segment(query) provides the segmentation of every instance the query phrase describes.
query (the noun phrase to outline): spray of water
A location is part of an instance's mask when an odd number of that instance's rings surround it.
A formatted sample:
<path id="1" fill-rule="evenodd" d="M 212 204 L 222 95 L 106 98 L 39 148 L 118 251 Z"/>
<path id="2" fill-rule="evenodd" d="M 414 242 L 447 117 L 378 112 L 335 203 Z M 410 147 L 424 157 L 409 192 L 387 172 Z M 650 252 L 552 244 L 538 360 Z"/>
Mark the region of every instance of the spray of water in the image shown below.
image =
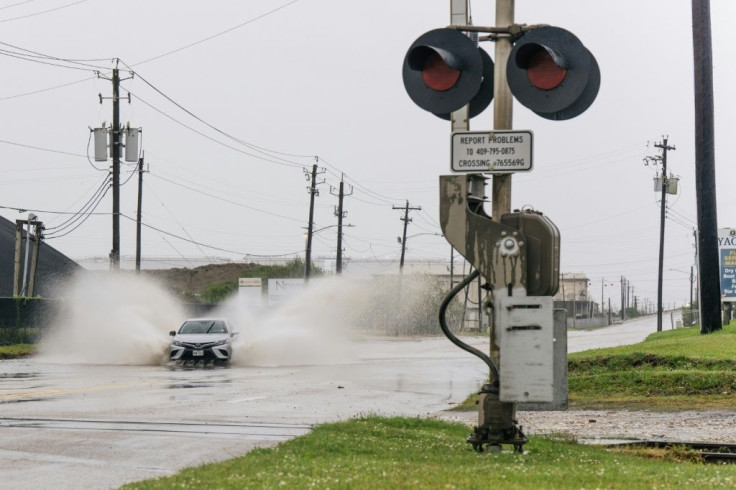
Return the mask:
<path id="1" fill-rule="evenodd" d="M 235 296 L 217 313 L 233 320 L 240 332 L 233 345 L 233 363 L 239 365 L 262 366 L 274 366 L 342 363 L 354 359 L 356 351 L 353 340 L 359 318 L 368 294 L 364 283 L 340 278 L 311 281 L 309 287 L 294 295 L 288 302 L 256 311 L 240 303 Z"/>
<path id="2" fill-rule="evenodd" d="M 40 344 L 41 356 L 56 362 L 147 365 L 161 364 L 166 358 L 170 338 L 167 332 L 177 329 L 186 315 L 176 300 L 161 287 L 152 282 L 128 273 L 94 273 L 86 272 L 78 275 L 63 288 L 63 306 L 61 316 L 53 325 Z"/>
<path id="3" fill-rule="evenodd" d="M 353 340 L 362 330 L 392 335 L 433 333 L 425 330 L 410 332 L 407 328 L 426 324 L 436 331 L 436 305 L 431 301 L 426 279 L 416 279 L 417 288 L 408 280 L 402 281 L 399 291 L 385 281 L 332 278 L 310 281 L 309 286 L 279 305 L 258 308 L 243 302 L 236 295 L 210 315 L 228 318 L 240 334 L 234 338 L 232 364 L 246 366 L 275 366 L 343 363 L 354 360 L 358 351 Z M 40 347 L 41 355 L 54 362 L 106 364 L 159 365 L 168 362 L 169 331 L 176 330 L 187 316 L 180 303 L 162 287 L 148 279 L 128 273 L 82 273 L 64 287 L 64 306 L 62 315 L 43 339 Z"/>

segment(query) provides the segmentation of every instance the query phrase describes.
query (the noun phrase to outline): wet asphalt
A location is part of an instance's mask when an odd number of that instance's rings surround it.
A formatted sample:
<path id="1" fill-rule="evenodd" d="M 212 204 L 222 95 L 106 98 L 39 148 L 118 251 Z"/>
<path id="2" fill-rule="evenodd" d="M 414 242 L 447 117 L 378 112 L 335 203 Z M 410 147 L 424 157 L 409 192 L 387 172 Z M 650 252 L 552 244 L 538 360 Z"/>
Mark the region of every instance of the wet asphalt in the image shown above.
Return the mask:
<path id="1" fill-rule="evenodd" d="M 42 357 L 0 361 L 0 476 L 4 488 L 113 488 L 128 482 L 170 474 L 185 467 L 232 458 L 258 447 L 266 447 L 308 432 L 313 425 L 367 414 L 426 416 L 448 409 L 474 391 L 487 379 L 486 366 L 442 337 L 417 339 L 374 339 L 355 342 L 354 357 L 334 364 L 293 366 L 264 366 L 160 363 L 148 366 L 122 366 L 58 363 Z M 639 342 L 657 328 L 655 316 L 613 327 L 589 331 L 569 331 L 569 351 Z M 479 349 L 487 350 L 488 338 L 472 337 L 464 339 Z"/>

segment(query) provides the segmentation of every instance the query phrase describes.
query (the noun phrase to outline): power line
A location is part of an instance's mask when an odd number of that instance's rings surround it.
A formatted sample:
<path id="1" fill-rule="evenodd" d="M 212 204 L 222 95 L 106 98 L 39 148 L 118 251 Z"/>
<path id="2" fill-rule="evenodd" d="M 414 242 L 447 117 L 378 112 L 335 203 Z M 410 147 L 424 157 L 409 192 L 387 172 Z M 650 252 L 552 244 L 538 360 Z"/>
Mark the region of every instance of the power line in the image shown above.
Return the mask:
<path id="1" fill-rule="evenodd" d="M 231 250 L 213 246 L 174 234 L 145 223 L 142 223 L 143 226 L 168 236 L 204 247 L 211 249 L 244 256 L 247 255 L 253 256 L 272 257 L 295 255 L 303 252 L 304 251 L 299 251 L 278 255 L 260 255 L 250 254 L 240 251 Z M 135 218 L 133 218 L 121 213 L 120 216 L 135 222 Z"/>
<path id="2" fill-rule="evenodd" d="M 82 71 L 96 71 L 90 68 L 84 68 L 73 66 L 64 65 L 47 61 L 43 61 L 39 59 L 32 59 L 32 57 L 17 53 L 13 53 L 9 51 L 5 50 L 0 50 L 0 55 L 40 64 L 62 68 L 77 70 Z"/>
<path id="3" fill-rule="evenodd" d="M 95 76 L 75 81 L 60 85 L 50 87 L 29 92 L 26 92 L 10 96 L 0 97 L 0 101 L 13 99 L 37 94 L 77 84 L 97 78 L 98 77 Z"/>
<path id="4" fill-rule="evenodd" d="M 4 10 L 8 8 L 10 8 L 28 3 L 30 3 L 37 0 L 23 0 L 25 1 L 17 2 L 17 3 L 1 7 L 0 6 L 0 10 Z"/>
<path id="5" fill-rule="evenodd" d="M 169 183 L 212 198 L 218 200 L 254 211 L 273 216 L 297 222 L 301 223 L 303 220 L 275 213 L 261 209 L 253 207 L 215 195 L 207 193 L 195 188 L 178 183 L 164 177 L 159 176 L 150 171 L 149 175 Z"/>
<path id="6" fill-rule="evenodd" d="M 62 211 L 47 210 L 43 209 L 29 208 L 25 208 L 10 206 L 6 206 L 0 205 L 0 209 L 4 209 L 13 210 L 22 213 L 30 212 L 61 215 L 71 215 L 76 214 L 76 212 Z M 88 213 L 94 215 L 98 215 L 102 216 L 106 215 L 110 215 L 111 213 L 106 212 L 104 213 Z"/>
<path id="7" fill-rule="evenodd" d="M 87 2 L 87 0 L 78 0 L 78 1 L 57 7 L 34 13 L 7 19 L 1 20 L 0 19 L 0 23 L 8 22 L 27 18 L 32 17 L 56 11 L 70 7 L 78 4 Z M 23 3 L 28 3 L 26 2 L 22 2 L 14 5 L 19 5 Z"/>
<path id="8" fill-rule="evenodd" d="M 15 146 L 42 151 L 78 157 L 85 158 L 87 155 L 80 154 L 42 147 L 20 143 L 4 140 L 0 140 L 0 143 Z"/>
<path id="9" fill-rule="evenodd" d="M 60 231 L 66 228 L 75 221 L 86 211 L 93 201 L 95 201 L 100 193 L 104 193 L 110 182 L 110 176 L 108 173 L 88 201 L 75 213 L 66 221 L 57 226 L 46 228 L 47 231 L 57 230 Z M 99 203 L 98 199 L 97 203 Z"/>
<path id="10" fill-rule="evenodd" d="M 27 58 L 40 58 L 73 64 L 83 66 L 87 68 L 106 70 L 109 68 L 102 66 L 89 64 L 88 61 L 111 61 L 106 58 L 102 59 L 84 60 L 79 60 L 66 58 L 62 58 L 31 50 L 0 41 L 0 45 L 6 46 L 25 53 L 14 52 L 6 50 L 0 50 L 2 51 L 19 55 Z M 29 59 L 30 62 L 34 60 Z"/>
<path id="11" fill-rule="evenodd" d="M 298 2 L 300 0 L 295 0 L 280 6 L 256 17 L 250 19 L 242 23 L 230 28 L 192 43 L 159 55 L 153 57 L 133 64 L 133 66 L 141 65 L 179 52 L 203 43 L 228 33 L 238 29 L 261 19 L 279 11 Z"/>
<path id="12" fill-rule="evenodd" d="M 137 72 L 132 72 L 140 79 L 156 92 L 178 108 L 187 114 L 216 132 L 238 143 L 251 149 L 267 155 L 274 159 L 273 155 L 269 155 L 265 152 L 279 154 L 287 156 L 307 158 L 314 158 L 314 155 L 305 155 L 291 154 L 270 149 L 253 144 L 232 135 L 218 128 L 192 112 L 166 94 L 143 77 Z M 294 163 L 284 159 L 280 159 L 285 162 Z"/>
<path id="13" fill-rule="evenodd" d="M 54 235 L 45 237 L 48 239 L 54 239 L 63 237 L 73 232 L 77 229 L 92 216 L 94 211 L 99 205 L 102 201 L 110 188 L 109 186 L 106 186 L 103 193 L 99 197 L 90 211 L 86 213 L 79 223 L 71 229 L 64 233 L 60 235 Z M 79 220 L 79 217 L 73 219 L 75 221 Z M 61 231 L 61 228 L 58 230 Z"/>
<path id="14" fill-rule="evenodd" d="M 242 154 L 261 160 L 279 165 L 295 168 L 307 168 L 302 164 L 282 159 L 277 160 L 268 158 L 253 154 L 218 140 L 180 121 L 154 106 L 137 95 L 125 89 L 123 89 L 144 104 L 171 120 L 197 134 L 217 144 Z M 275 159 L 279 157 L 271 157 Z"/>

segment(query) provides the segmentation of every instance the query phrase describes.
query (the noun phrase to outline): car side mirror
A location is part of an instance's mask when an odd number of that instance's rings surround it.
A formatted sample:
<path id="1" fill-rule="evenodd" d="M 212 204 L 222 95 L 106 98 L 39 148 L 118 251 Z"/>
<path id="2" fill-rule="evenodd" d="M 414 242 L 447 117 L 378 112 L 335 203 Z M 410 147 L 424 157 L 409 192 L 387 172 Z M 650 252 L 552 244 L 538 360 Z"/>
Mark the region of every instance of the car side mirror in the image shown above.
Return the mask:
<path id="1" fill-rule="evenodd" d="M 239 332 L 235 331 L 231 333 L 230 336 L 233 337 L 238 336 L 239 334 Z"/>
<path id="2" fill-rule="evenodd" d="M 176 335 L 176 331 L 173 330 L 169 332 L 169 335 L 173 337 L 174 336 Z"/>

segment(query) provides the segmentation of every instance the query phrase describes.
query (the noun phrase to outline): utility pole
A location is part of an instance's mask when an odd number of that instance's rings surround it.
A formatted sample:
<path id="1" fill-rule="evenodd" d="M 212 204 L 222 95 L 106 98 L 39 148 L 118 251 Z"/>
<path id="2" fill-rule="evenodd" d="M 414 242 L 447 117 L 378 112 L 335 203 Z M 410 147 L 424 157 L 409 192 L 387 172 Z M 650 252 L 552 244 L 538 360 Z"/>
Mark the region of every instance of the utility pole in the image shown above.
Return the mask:
<path id="1" fill-rule="evenodd" d="M 143 182 L 144 154 L 139 158 L 138 167 L 138 200 L 137 205 L 136 228 L 136 259 L 135 264 L 136 272 L 140 272 L 141 252 L 141 229 L 142 207 L 142 186 Z"/>
<path id="2" fill-rule="evenodd" d="M 620 290 L 621 294 L 621 311 L 620 316 L 622 321 L 626 320 L 625 313 L 625 290 L 624 286 L 625 282 L 625 278 L 621 275 L 621 286 Z"/>
<path id="3" fill-rule="evenodd" d="M 112 78 L 103 77 L 98 71 L 98 77 L 112 81 L 112 106 L 113 110 L 110 143 L 110 151 L 112 155 L 112 248 L 110 254 L 110 267 L 114 270 L 119 270 L 120 266 L 120 161 L 122 145 L 121 138 L 120 115 L 120 81 L 129 79 L 130 77 L 121 80 L 118 67 L 119 60 L 116 58 L 116 64 L 112 71 Z M 99 94 L 100 105 L 102 100 L 108 98 Z M 130 94 L 127 99 L 130 103 Z"/>
<path id="4" fill-rule="evenodd" d="M 351 195 L 353 191 L 352 185 L 349 193 L 345 195 L 344 188 L 344 174 L 342 174 L 339 186 L 338 194 L 334 194 L 332 186 L 330 190 L 330 194 L 338 196 L 338 206 L 335 211 L 335 215 L 338 219 L 337 245 L 336 256 L 336 275 L 342 275 L 342 240 L 343 218 L 347 215 L 347 211 L 343 211 L 343 200 L 346 195 Z"/>
<path id="5" fill-rule="evenodd" d="M 694 268 L 695 267 L 691 266 L 690 271 L 690 296 L 689 309 L 691 310 L 691 314 L 692 314 L 693 304 L 693 285 L 695 280 L 694 277 Z"/>
<path id="6" fill-rule="evenodd" d="M 412 221 L 408 215 L 409 211 L 416 210 L 421 210 L 421 207 L 410 207 L 408 199 L 404 207 L 398 206 L 393 206 L 393 210 L 404 210 L 404 216 L 400 218 L 404 223 L 403 228 L 403 236 L 400 240 L 402 246 L 400 260 L 400 272 L 403 273 L 406 245 L 407 229 L 408 223 Z"/>
<path id="7" fill-rule="evenodd" d="M 645 158 L 645 164 L 651 163 L 655 165 L 661 162 L 662 166 L 661 183 L 661 201 L 660 224 L 660 239 L 659 252 L 658 273 L 657 314 L 657 332 L 662 331 L 662 310 L 663 270 L 664 248 L 665 228 L 666 206 L 666 197 L 668 190 L 667 163 L 667 154 L 668 150 L 674 150 L 677 148 L 668 145 L 668 138 L 664 137 L 662 141 L 653 145 L 661 150 L 661 155 Z"/>
<path id="8" fill-rule="evenodd" d="M 695 161 L 698 232 L 698 256 L 699 306 L 701 314 L 701 335 L 722 329 L 719 265 L 717 242 L 717 211 L 714 142 L 714 117 L 711 25 L 709 0 L 692 0 L 692 17 L 694 68 L 695 132 L 695 143 L 696 157 Z"/>
<path id="9" fill-rule="evenodd" d="M 311 274 L 311 253 L 314 218 L 314 205 L 315 197 L 319 195 L 317 185 L 324 182 L 317 182 L 317 175 L 324 172 L 324 170 L 318 170 L 318 163 L 314 163 L 312 169 L 310 178 L 310 176 L 305 169 L 307 180 L 310 180 L 310 186 L 307 187 L 310 197 L 309 217 L 307 237 L 307 242 L 305 254 L 305 282 L 309 281 Z M 318 162 L 318 157 L 316 157 L 316 162 Z"/>
<path id="10" fill-rule="evenodd" d="M 119 99 L 119 90 L 120 78 L 116 60 L 116 66 L 113 70 L 112 80 L 113 88 L 113 98 L 112 145 L 111 150 L 113 155 L 112 196 L 113 201 L 112 212 L 113 227 L 112 234 L 112 250 L 110 254 L 111 266 L 112 270 L 119 270 L 120 266 L 120 147 L 120 122 Z"/>

